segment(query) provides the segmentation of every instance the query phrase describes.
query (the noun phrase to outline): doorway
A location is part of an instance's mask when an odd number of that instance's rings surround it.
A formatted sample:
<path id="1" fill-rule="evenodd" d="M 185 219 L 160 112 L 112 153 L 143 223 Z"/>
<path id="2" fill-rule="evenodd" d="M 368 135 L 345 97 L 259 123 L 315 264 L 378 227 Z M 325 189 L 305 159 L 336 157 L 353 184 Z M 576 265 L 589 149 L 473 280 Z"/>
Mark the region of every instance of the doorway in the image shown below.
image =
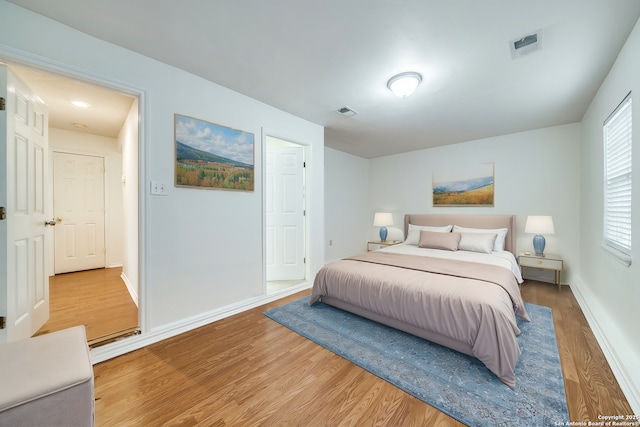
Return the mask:
<path id="1" fill-rule="evenodd" d="M 266 244 L 266 269 L 267 295 L 301 284 L 306 281 L 306 248 L 307 234 L 306 207 L 305 146 L 283 139 L 267 135 L 265 155 L 265 188 Z"/>
<path id="2" fill-rule="evenodd" d="M 54 229 L 54 273 L 58 274 L 106 267 L 105 222 L 106 212 L 104 178 L 105 172 L 104 157 L 99 156 L 53 151 L 53 217 L 57 224 Z"/>
<path id="3" fill-rule="evenodd" d="M 81 324 L 86 326 L 88 340 L 95 345 L 108 342 L 122 335 L 129 335 L 139 331 L 138 234 L 138 140 L 139 95 L 109 85 L 60 74 L 54 71 L 9 63 L 10 68 L 36 92 L 49 107 L 49 131 L 50 151 L 49 172 L 50 192 L 56 226 L 52 228 L 53 244 L 46 248 L 50 269 L 50 319 L 38 333 L 45 333 Z M 126 306 L 128 324 L 124 329 L 111 318 Z M 61 194 L 69 205 L 60 212 Z M 56 190 L 54 186 L 56 181 L 66 183 Z M 76 105 L 71 102 L 80 100 L 89 105 Z M 89 336 L 89 330 L 96 330 L 99 336 Z M 65 259 L 71 262 L 61 267 L 60 261 Z M 99 308 L 91 308 L 94 302 L 99 302 Z M 70 324 L 59 319 L 72 319 Z M 63 159 L 56 165 L 56 156 Z"/>

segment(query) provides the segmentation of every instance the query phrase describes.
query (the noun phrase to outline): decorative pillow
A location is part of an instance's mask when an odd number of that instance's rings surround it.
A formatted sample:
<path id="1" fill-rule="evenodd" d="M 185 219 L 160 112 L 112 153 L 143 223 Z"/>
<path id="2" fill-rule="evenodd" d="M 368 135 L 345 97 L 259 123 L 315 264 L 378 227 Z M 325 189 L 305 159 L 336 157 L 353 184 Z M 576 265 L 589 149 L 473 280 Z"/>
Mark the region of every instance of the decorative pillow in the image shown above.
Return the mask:
<path id="1" fill-rule="evenodd" d="M 422 230 L 420 232 L 420 237 L 418 246 L 421 248 L 425 248 L 438 249 L 452 251 L 456 251 L 461 238 L 460 233 L 447 233 Z"/>
<path id="2" fill-rule="evenodd" d="M 445 233 L 449 233 L 454 226 L 450 225 L 438 227 L 432 226 L 420 226 L 409 224 L 408 229 L 407 236 L 405 240 L 405 244 L 418 245 L 420 237 L 420 231 L 422 230 L 436 232 Z"/>
<path id="3" fill-rule="evenodd" d="M 497 234 L 481 233 L 461 233 L 461 237 L 458 246 L 459 250 L 469 251 L 489 254 L 493 251 L 496 238 L 497 238 Z"/>
<path id="4" fill-rule="evenodd" d="M 508 230 L 507 228 L 492 229 L 467 228 L 454 225 L 453 231 L 463 233 L 482 233 L 486 234 L 489 233 L 493 233 L 497 234 L 493 250 L 496 251 L 505 251 L 505 241 Z"/>

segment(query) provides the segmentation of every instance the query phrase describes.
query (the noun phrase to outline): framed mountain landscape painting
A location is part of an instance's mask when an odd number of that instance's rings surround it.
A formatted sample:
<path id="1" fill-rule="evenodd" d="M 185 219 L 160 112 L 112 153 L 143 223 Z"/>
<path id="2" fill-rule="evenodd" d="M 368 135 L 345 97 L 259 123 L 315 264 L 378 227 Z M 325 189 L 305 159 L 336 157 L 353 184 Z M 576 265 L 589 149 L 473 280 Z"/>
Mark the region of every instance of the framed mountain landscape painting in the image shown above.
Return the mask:
<path id="1" fill-rule="evenodd" d="M 234 129 L 183 115 L 175 114 L 174 127 L 175 153 L 175 186 L 209 189 L 221 189 L 243 191 L 254 191 L 254 134 Z"/>
<path id="2" fill-rule="evenodd" d="M 485 206 L 489 207 L 494 206 L 494 163 L 470 164 L 449 166 L 434 171 L 432 184 L 433 200 L 433 206 Z"/>

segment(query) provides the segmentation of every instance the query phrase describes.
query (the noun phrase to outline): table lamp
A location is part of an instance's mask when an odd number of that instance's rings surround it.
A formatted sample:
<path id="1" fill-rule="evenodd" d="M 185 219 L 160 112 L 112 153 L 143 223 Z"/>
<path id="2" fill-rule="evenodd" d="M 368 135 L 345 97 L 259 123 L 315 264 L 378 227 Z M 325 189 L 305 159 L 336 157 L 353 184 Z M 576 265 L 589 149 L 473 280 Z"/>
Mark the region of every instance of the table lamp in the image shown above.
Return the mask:
<path id="1" fill-rule="evenodd" d="M 391 213 L 375 213 L 374 218 L 374 226 L 380 227 L 379 233 L 381 242 L 386 241 L 388 231 L 386 227 L 393 225 L 393 218 Z"/>
<path id="2" fill-rule="evenodd" d="M 543 234 L 554 234 L 555 232 L 552 217 L 550 216 L 528 216 L 525 227 L 525 233 L 535 234 L 533 241 L 534 250 L 537 256 L 544 256 L 544 250 L 546 242 Z"/>

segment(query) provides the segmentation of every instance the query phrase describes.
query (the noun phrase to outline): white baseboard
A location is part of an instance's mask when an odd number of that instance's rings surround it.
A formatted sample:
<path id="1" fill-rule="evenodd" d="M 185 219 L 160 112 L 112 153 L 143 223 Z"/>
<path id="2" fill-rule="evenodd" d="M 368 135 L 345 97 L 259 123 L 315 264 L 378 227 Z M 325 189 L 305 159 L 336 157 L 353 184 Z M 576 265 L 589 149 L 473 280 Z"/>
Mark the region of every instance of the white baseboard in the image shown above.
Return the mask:
<path id="1" fill-rule="evenodd" d="M 626 398 L 635 414 L 640 414 L 640 363 L 638 363 L 638 356 L 629 344 L 629 338 L 621 336 L 617 327 L 595 297 L 579 278 L 574 278 L 573 282 L 578 284 L 571 285 L 571 289 L 587 320 Z"/>
<path id="2" fill-rule="evenodd" d="M 127 277 L 123 271 L 120 276 L 124 283 L 133 301 L 138 308 L 139 308 L 138 297 L 137 291 Z"/>
<path id="3" fill-rule="evenodd" d="M 166 325 L 151 331 L 145 332 L 139 335 L 134 335 L 112 343 L 91 349 L 90 354 L 92 364 L 96 364 L 180 334 L 265 304 L 312 287 L 312 282 L 305 282 L 274 294 L 258 296 L 238 303 L 233 304 L 199 315 Z"/>

